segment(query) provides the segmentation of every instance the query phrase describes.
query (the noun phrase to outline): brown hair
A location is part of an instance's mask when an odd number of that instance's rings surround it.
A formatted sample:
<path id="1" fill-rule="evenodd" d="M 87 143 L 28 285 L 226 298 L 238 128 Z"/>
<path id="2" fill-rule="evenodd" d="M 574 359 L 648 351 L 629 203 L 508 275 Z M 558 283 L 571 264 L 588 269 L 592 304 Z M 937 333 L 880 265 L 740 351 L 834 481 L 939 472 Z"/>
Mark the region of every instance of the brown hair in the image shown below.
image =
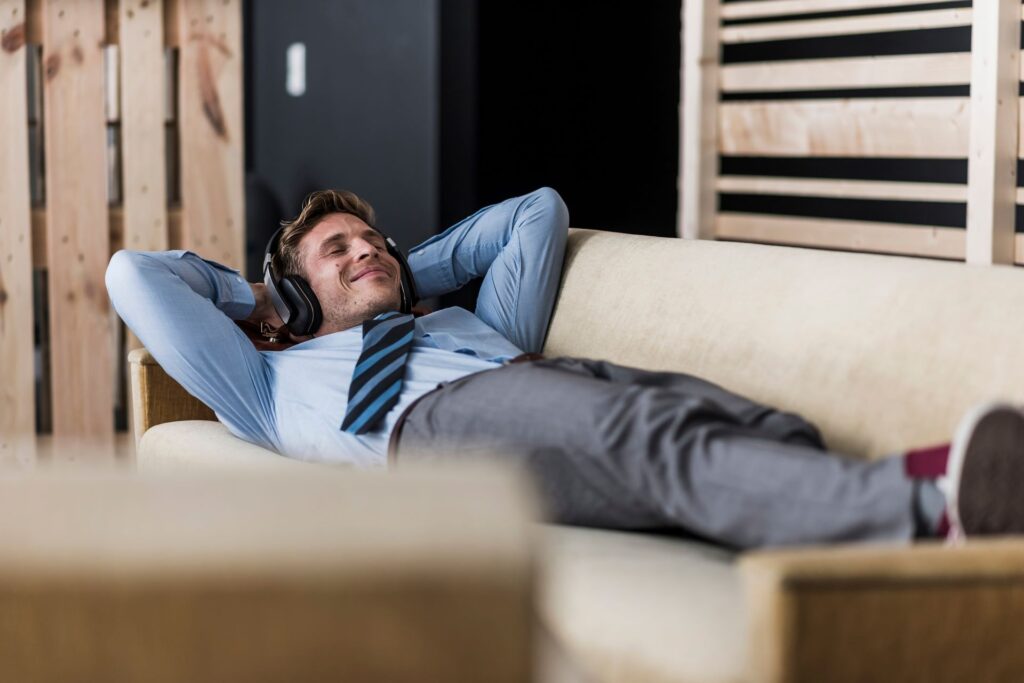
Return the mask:
<path id="1" fill-rule="evenodd" d="M 345 213 L 354 215 L 371 227 L 375 227 L 375 212 L 370 204 L 350 191 L 328 189 L 314 192 L 306 197 L 299 215 L 290 221 L 282 222 L 283 230 L 277 252 L 274 256 L 274 268 L 280 277 L 297 274 L 304 275 L 304 269 L 299 246 L 303 237 L 314 228 L 326 216 L 336 213 Z"/>

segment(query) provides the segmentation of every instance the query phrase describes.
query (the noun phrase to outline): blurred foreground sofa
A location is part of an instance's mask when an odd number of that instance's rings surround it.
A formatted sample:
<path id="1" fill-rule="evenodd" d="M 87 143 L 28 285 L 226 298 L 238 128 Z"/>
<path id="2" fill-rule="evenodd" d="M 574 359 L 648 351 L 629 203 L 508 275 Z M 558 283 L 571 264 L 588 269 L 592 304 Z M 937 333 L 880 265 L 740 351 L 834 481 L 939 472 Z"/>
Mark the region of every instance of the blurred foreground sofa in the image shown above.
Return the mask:
<path id="1" fill-rule="evenodd" d="M 693 373 L 757 400 L 806 415 L 820 427 L 831 449 L 867 459 L 948 440 L 963 412 L 977 402 L 999 398 L 1024 403 L 1024 272 L 1008 268 L 732 243 L 667 239 L 573 230 L 545 354 L 601 358 L 635 366 Z M 716 683 L 747 681 L 1024 681 L 1024 539 L 990 539 L 953 548 L 940 545 L 809 547 L 738 554 L 695 539 L 544 525 L 538 614 L 561 648 L 593 680 Z M 143 350 L 131 355 L 140 467 L 301 469 L 310 467 L 234 439 L 205 408 L 167 377 Z"/>
<path id="2" fill-rule="evenodd" d="M 183 683 L 266 683 L 286 681 L 523 682 L 532 677 L 535 621 L 530 605 L 535 583 L 533 504 L 526 482 L 497 467 L 479 466 L 384 474 L 317 470 L 265 473 L 242 471 L 146 474 L 45 471 L 0 479 L 0 680 L 13 683 Z"/>

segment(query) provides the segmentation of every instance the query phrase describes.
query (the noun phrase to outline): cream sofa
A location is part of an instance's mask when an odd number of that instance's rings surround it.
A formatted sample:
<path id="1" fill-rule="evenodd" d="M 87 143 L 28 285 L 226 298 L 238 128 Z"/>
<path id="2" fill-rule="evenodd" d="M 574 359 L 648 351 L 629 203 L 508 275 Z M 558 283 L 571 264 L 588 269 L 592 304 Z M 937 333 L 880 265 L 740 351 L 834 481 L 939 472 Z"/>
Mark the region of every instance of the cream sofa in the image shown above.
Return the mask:
<path id="1" fill-rule="evenodd" d="M 996 397 L 1024 402 L 1024 272 L 1008 268 L 731 243 L 673 240 L 574 229 L 545 353 L 605 358 L 620 363 L 696 374 L 760 401 L 804 414 L 819 425 L 831 448 L 867 459 L 948 439 L 962 413 L 974 403 Z M 539 611 L 545 625 L 579 668 L 598 681 L 682 681 L 698 683 L 745 681 L 1024 681 L 1024 539 L 991 539 L 951 549 L 940 545 L 819 547 L 737 554 L 708 544 L 670 537 L 551 526 L 542 528 L 544 567 Z M 141 466 L 309 468 L 234 439 L 218 423 L 175 420 L 213 417 L 164 375 L 143 351 L 132 355 Z"/>

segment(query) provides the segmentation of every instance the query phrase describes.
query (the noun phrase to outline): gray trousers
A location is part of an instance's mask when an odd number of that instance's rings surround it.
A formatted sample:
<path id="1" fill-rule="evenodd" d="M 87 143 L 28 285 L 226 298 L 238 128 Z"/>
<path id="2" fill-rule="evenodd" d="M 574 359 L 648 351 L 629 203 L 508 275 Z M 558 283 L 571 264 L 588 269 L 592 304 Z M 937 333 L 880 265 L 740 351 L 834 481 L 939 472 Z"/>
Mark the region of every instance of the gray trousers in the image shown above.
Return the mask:
<path id="1" fill-rule="evenodd" d="M 518 461 L 533 473 L 551 522 L 616 529 L 652 529 L 673 527 L 739 548 L 859 540 L 910 540 L 914 535 L 914 483 L 905 476 L 900 457 L 870 462 L 827 453 L 817 429 L 799 416 L 760 405 L 703 380 L 683 374 L 650 372 L 593 360 L 558 358 L 513 364 L 448 383 L 419 400 L 406 413 L 393 442 L 398 463 L 417 458 L 466 457 L 495 454 Z"/>

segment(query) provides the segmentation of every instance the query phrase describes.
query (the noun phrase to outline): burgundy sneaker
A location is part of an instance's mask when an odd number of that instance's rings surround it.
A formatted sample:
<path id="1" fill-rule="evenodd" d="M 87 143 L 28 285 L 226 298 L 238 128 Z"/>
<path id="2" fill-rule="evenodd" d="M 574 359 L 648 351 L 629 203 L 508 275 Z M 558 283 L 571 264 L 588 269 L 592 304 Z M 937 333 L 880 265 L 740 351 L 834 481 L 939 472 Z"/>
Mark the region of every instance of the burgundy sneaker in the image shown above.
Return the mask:
<path id="1" fill-rule="evenodd" d="M 948 474 L 950 481 L 949 519 L 953 535 L 985 535 L 1024 534 L 1024 418 L 1024 413 L 1009 404 L 991 403 L 973 408 L 961 421 L 951 447 Z"/>

